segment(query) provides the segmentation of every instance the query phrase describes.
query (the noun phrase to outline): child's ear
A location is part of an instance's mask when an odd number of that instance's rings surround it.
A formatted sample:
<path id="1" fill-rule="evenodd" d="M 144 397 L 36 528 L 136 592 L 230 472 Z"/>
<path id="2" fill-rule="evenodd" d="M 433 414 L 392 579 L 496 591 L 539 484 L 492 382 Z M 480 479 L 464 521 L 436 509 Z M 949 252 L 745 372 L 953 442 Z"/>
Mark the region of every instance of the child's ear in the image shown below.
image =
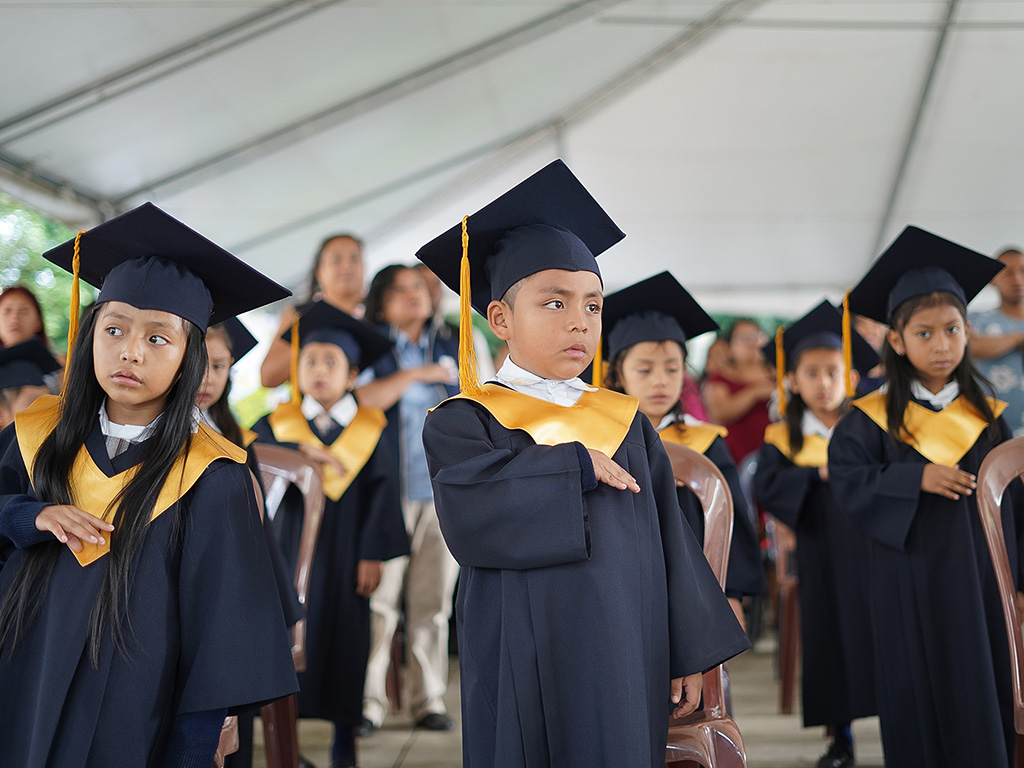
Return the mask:
<path id="1" fill-rule="evenodd" d="M 491 301 L 487 308 L 487 318 L 489 326 L 492 332 L 500 339 L 507 342 L 510 337 L 510 328 L 512 316 L 512 309 L 505 301 Z"/>
<path id="2" fill-rule="evenodd" d="M 787 387 L 790 392 L 794 394 L 799 394 L 799 390 L 796 381 L 795 376 L 793 372 L 787 372 L 785 376 Z"/>
<path id="3" fill-rule="evenodd" d="M 350 365 L 348 379 L 346 385 L 346 392 L 350 392 L 354 390 L 355 385 L 359 372 L 358 368 Z"/>
<path id="4" fill-rule="evenodd" d="M 895 330 L 891 329 L 887 331 L 886 338 L 889 344 L 898 355 L 903 355 L 905 351 L 901 334 Z"/>
<path id="5" fill-rule="evenodd" d="M 849 378 L 854 390 L 858 387 L 861 379 L 860 374 L 856 369 L 850 371 Z"/>

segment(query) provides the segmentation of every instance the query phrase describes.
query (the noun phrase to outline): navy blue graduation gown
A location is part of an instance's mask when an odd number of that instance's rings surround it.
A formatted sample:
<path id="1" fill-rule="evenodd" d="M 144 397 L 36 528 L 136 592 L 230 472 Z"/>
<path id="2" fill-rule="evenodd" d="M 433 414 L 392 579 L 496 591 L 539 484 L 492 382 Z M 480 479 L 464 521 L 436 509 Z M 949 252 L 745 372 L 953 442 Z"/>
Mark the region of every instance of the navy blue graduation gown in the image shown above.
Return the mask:
<path id="1" fill-rule="evenodd" d="M 741 487 L 737 469 L 725 443 L 720 437 L 716 436 L 703 455 L 713 462 L 722 473 L 730 489 L 733 501 L 734 519 L 726 577 L 725 594 L 731 598 L 737 598 L 768 593 L 768 587 L 761 558 L 761 550 Z M 679 504 L 685 518 L 699 542 L 703 542 L 705 529 L 703 511 L 696 497 L 689 488 L 681 487 L 677 489 Z"/>
<path id="2" fill-rule="evenodd" d="M 99 668 L 92 667 L 87 653 L 88 620 L 110 559 L 107 555 L 83 568 L 70 551 L 45 532 L 26 542 L 0 537 L 7 560 L 0 574 L 0 594 L 5 594 L 29 546 L 60 550 L 46 596 L 28 633 L 8 659 L 6 647 L 0 663 L 0 765 L 22 768 L 109 768 L 113 766 L 163 766 L 163 751 L 176 715 L 222 709 L 234 711 L 254 707 L 298 690 L 290 648 L 248 468 L 220 458 L 210 465 L 188 493 L 177 504 L 150 523 L 136 557 L 128 606 L 132 630 L 128 637 L 128 659 L 115 651 L 108 632 L 101 645 Z M 33 521 L 38 508 L 12 427 L 5 431 L 0 469 L 3 530 L 25 530 L 26 512 Z M 109 477 L 142 461 L 145 442 L 110 460 L 98 423 L 85 443 L 97 466 Z M 184 525 L 178 538 L 173 523 L 179 507 Z"/>
<path id="3" fill-rule="evenodd" d="M 462 569 L 457 601 L 462 696 L 464 768 L 664 766 L 670 710 L 670 679 L 704 671 L 750 647 L 694 536 L 682 520 L 670 464 L 659 437 L 646 417 L 637 413 L 613 459 L 638 480 L 639 495 L 602 484 L 585 493 L 578 444 L 538 445 L 523 431 L 506 429 L 482 407 L 468 400 L 450 400 L 426 417 L 424 442 L 442 534 Z"/>
<path id="4" fill-rule="evenodd" d="M 754 491 L 762 507 L 795 531 L 801 632 L 803 720 L 805 726 L 834 725 L 877 714 L 871 624 L 867 590 L 868 559 L 866 541 L 837 503 L 829 483 L 821 480 L 818 467 L 797 466 L 774 445 L 764 443 L 759 452 Z"/>
<path id="5" fill-rule="evenodd" d="M 306 670 L 299 674 L 300 693 L 298 699 L 299 717 L 322 718 L 349 727 L 361 722 L 363 689 L 370 642 L 370 621 L 369 600 L 356 594 L 357 565 L 360 560 L 387 560 L 410 553 L 402 511 L 398 471 L 393 457 L 384 444 L 378 444 L 368 461 L 337 502 L 327 497 L 313 560 L 306 606 Z M 293 487 L 286 494 L 273 522 L 287 561 L 293 570 L 297 561 L 303 513 L 301 494 Z M 295 444 L 278 443 L 265 416 L 253 428 L 260 440 L 296 448 Z M 341 436 L 343 429 L 339 426 L 322 435 L 311 420 L 310 428 L 328 446 Z"/>
<path id="6" fill-rule="evenodd" d="M 886 763 L 889 768 L 961 768 L 966 765 L 996 768 L 1013 764 L 1014 734 L 1007 641 L 995 577 L 980 522 L 974 494 L 954 501 L 919 489 L 926 459 L 909 444 L 892 440 L 869 416 L 855 408 L 836 427 L 829 445 L 829 472 L 834 495 L 869 542 L 869 594 L 875 643 L 878 705 Z M 1019 585 L 1018 558 L 1021 504 L 1020 484 L 1016 482 L 1004 499 L 1002 518 L 1010 561 Z M 992 441 L 984 431 L 959 462 L 960 468 L 975 475 L 988 451 L 1011 434 L 1005 422 L 999 418 L 1000 440 Z"/>

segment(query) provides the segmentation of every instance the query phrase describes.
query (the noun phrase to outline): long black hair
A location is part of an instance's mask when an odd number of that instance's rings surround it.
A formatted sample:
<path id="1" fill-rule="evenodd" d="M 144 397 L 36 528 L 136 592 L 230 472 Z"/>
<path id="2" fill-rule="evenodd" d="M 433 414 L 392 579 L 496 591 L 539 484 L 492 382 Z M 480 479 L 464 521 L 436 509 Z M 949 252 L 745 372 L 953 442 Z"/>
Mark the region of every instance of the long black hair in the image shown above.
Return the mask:
<path id="1" fill-rule="evenodd" d="M 625 358 L 634 345 L 632 345 L 617 352 L 605 372 L 602 383 L 605 388 L 624 394 L 626 393 L 623 381 L 622 370 Z M 680 430 L 685 430 L 684 416 L 686 412 L 681 400 L 682 391 L 670 410 L 666 415 L 672 415 L 677 426 Z M 685 386 L 685 377 L 687 353 L 685 345 L 679 344 L 682 351 L 684 374 L 683 382 Z M 665 339 L 657 343 L 664 344 L 674 340 Z"/>
<path id="2" fill-rule="evenodd" d="M 803 423 L 803 418 L 808 409 L 806 403 L 798 393 L 791 391 L 786 402 L 786 412 L 784 418 L 787 427 L 789 448 L 789 456 L 791 460 L 802 450 L 804 442 Z M 832 347 L 815 347 L 811 346 L 801 350 L 790 363 L 788 367 L 795 373 L 801 356 L 806 351 L 819 348 L 842 352 Z M 844 398 L 837 412 L 841 419 L 850 409 L 850 398 Z M 845 379 L 842 386 L 845 386 Z M 850 372 L 846 372 L 847 377 Z"/>
<path id="3" fill-rule="evenodd" d="M 155 504 L 177 458 L 191 447 L 194 402 L 207 365 L 207 353 L 201 330 L 182 318 L 188 340 L 178 377 L 168 392 L 164 409 L 151 437 L 144 442 L 148 450 L 129 483 L 110 502 L 108 509 L 116 505 L 106 573 L 92 608 L 87 645 L 92 666 L 98 667 L 101 641 L 109 625 L 115 649 L 127 658 L 127 639 L 132 629 L 126 607 L 131 588 L 133 559 L 142 542 Z M 72 472 L 74 461 L 96 422 L 96 416 L 106 396 L 94 372 L 93 338 L 102 307 L 98 307 L 84 320 L 69 362 L 68 380 L 57 424 L 41 445 L 31 473 L 35 497 L 56 504 L 72 504 Z M 53 541 L 30 548 L 0 606 L 0 648 L 7 644 L 9 655 L 24 638 L 44 600 L 58 556 L 65 545 Z M 173 542 L 179 539 L 183 524 L 181 504 L 166 514 L 175 514 Z"/>
<path id="4" fill-rule="evenodd" d="M 229 397 L 232 386 L 232 379 L 229 372 L 223 392 L 220 398 L 208 407 L 207 412 L 211 420 L 223 436 L 240 447 L 244 447 L 241 430 L 229 405 Z M 230 353 L 234 356 L 231 336 L 223 326 L 218 324 L 207 329 L 207 338 L 214 336 L 222 340 Z"/>
<path id="5" fill-rule="evenodd" d="M 911 384 L 918 375 L 906 355 L 897 355 L 886 337 L 882 352 L 882 360 L 886 373 L 888 388 L 886 409 L 889 435 L 895 441 L 906 441 L 907 436 L 913 438 L 906 426 L 905 415 L 911 397 L 910 392 Z M 960 364 L 951 376 L 957 382 L 961 394 L 982 419 L 988 422 L 987 433 L 992 440 L 997 441 L 1001 435 L 995 415 L 987 398 L 994 395 L 993 387 L 978 370 L 967 347 Z M 967 325 L 966 306 L 950 292 L 937 291 L 905 301 L 894 313 L 890 327 L 901 334 L 917 310 L 945 306 L 955 307 Z"/>
<path id="6" fill-rule="evenodd" d="M 371 282 L 364 301 L 365 318 L 368 322 L 384 325 L 388 323 L 384 315 L 384 305 L 386 293 L 394 286 L 398 276 L 402 271 L 415 269 L 414 267 L 401 264 L 392 264 L 384 267 L 376 273 Z"/>
<path id="7" fill-rule="evenodd" d="M 332 234 L 323 240 L 318 248 L 310 274 L 309 282 L 308 301 L 315 301 L 323 289 L 317 278 L 317 272 L 321 264 L 324 252 L 328 245 L 336 239 L 345 238 L 354 241 L 358 246 L 361 254 L 364 246 L 364 241 L 352 233 L 342 233 Z"/>

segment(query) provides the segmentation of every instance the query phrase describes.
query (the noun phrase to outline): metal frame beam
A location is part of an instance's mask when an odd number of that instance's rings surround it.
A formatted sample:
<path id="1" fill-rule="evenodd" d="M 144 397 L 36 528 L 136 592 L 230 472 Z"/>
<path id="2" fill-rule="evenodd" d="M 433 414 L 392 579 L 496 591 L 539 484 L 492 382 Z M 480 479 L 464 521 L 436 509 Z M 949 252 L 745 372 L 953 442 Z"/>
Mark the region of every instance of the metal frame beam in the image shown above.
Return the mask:
<path id="1" fill-rule="evenodd" d="M 938 70 L 958 8 L 960 0 L 949 0 L 946 10 L 945 20 L 939 29 L 930 57 L 928 67 L 922 82 L 916 106 L 911 119 L 891 185 L 886 203 L 881 216 L 872 253 L 869 258 L 869 262 L 877 256 L 887 241 L 887 234 L 892 223 L 898 201 L 903 188 L 910 161 L 917 144 L 925 113 L 931 97 Z"/>
<path id="2" fill-rule="evenodd" d="M 173 194 L 276 152 L 312 135 L 332 129 L 342 124 L 465 71 L 592 16 L 624 0 L 575 0 L 519 26 L 427 64 L 343 101 L 329 106 L 315 114 L 293 122 L 162 177 L 123 193 L 113 203 L 123 205 L 140 195 Z"/>
<path id="3" fill-rule="evenodd" d="M 183 44 L 96 80 L 0 122 L 0 146 L 6 145 L 42 129 L 54 125 L 99 105 L 130 93 L 266 34 L 344 0 L 286 0 L 190 40 Z"/>

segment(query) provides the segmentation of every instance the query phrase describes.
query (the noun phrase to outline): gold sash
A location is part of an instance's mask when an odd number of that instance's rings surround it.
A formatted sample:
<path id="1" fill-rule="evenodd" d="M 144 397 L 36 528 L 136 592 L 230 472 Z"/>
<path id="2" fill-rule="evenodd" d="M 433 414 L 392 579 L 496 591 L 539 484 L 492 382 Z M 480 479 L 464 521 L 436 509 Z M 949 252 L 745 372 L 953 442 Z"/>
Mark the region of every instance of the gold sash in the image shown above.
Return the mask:
<path id="1" fill-rule="evenodd" d="M 974 410 L 961 395 L 942 411 L 935 412 L 913 401 L 908 402 L 905 423 L 910 434 L 904 440 L 932 463 L 948 466 L 956 465 L 975 443 L 988 424 Z M 853 405 L 870 417 L 883 431 L 887 430 L 886 393 L 875 392 L 854 401 Z M 989 404 L 997 418 L 1007 406 L 1005 402 L 989 398 Z"/>
<path id="2" fill-rule="evenodd" d="M 324 448 L 340 461 L 347 470 L 342 476 L 330 465 L 323 465 L 324 494 L 333 501 L 338 501 L 362 469 L 374 450 L 387 423 L 384 413 L 377 409 L 359 407 L 354 418 L 332 445 L 326 446 L 315 434 L 301 410 L 301 402 L 287 401 L 279 405 L 267 418 L 277 441 Z"/>
<path id="3" fill-rule="evenodd" d="M 242 440 L 242 448 L 248 448 L 258 437 L 257 433 L 251 430 L 241 426 L 239 426 Z"/>
<path id="4" fill-rule="evenodd" d="M 673 423 L 662 429 L 659 433 L 663 441 L 682 445 L 702 454 L 706 452 L 717 437 L 725 437 L 729 431 L 723 426 L 707 423 L 702 423 L 693 425 L 687 424 Z"/>
<path id="5" fill-rule="evenodd" d="M 803 467 L 820 467 L 827 464 L 828 458 L 827 452 L 828 442 L 825 438 L 817 434 L 805 435 L 802 448 L 795 456 L 790 456 L 790 444 L 788 426 L 785 422 L 781 421 L 770 424 L 766 429 L 764 436 L 764 442 L 775 447 L 788 459 L 798 466 Z"/>
<path id="6" fill-rule="evenodd" d="M 177 502 L 195 483 L 211 463 L 218 458 L 225 458 L 238 463 L 245 463 L 246 452 L 201 423 L 188 453 L 179 457 L 172 468 L 158 498 L 150 518 L 151 522 Z M 86 447 L 82 445 L 72 467 L 72 502 L 79 508 L 108 522 L 112 520 L 117 508 L 111 503 L 119 492 L 131 481 L 138 469 L 138 465 L 109 478 L 96 465 Z M 19 447 L 30 477 L 38 450 L 58 421 L 60 400 L 58 396 L 46 395 L 37 399 L 32 406 L 16 416 L 16 430 Z M 108 553 L 110 549 L 110 539 L 117 531 L 107 535 L 105 544 L 99 545 L 83 542 L 83 551 L 74 554 L 81 565 L 86 566 Z"/>
<path id="7" fill-rule="evenodd" d="M 562 406 L 491 383 L 483 384 L 483 393 L 475 396 L 460 394 L 448 400 L 469 399 L 483 406 L 505 429 L 526 431 L 538 445 L 554 445 L 578 441 L 589 449 L 598 450 L 610 457 L 614 455 L 627 433 L 638 408 L 638 399 L 609 390 L 584 391 L 578 402 L 571 406 Z"/>

